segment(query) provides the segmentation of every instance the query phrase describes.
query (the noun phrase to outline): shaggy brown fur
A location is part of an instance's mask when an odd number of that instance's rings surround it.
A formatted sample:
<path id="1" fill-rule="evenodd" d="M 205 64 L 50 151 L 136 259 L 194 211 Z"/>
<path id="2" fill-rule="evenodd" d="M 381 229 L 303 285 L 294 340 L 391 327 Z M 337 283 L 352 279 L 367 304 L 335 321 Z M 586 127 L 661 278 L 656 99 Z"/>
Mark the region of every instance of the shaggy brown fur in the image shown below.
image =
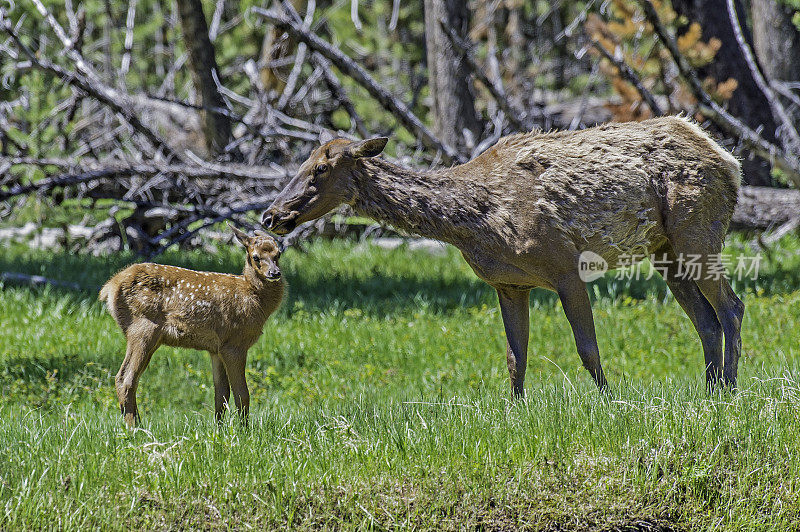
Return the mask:
<path id="1" fill-rule="evenodd" d="M 737 160 L 711 140 L 698 126 L 681 117 L 665 117 L 637 123 L 609 124 L 577 132 L 531 133 L 508 136 L 467 164 L 429 173 L 414 172 L 375 158 L 386 144 L 386 138 L 354 142 L 338 139 L 319 147 L 265 213 L 262 221 L 277 232 L 287 232 L 301 222 L 317 218 L 343 202 L 352 205 L 356 211 L 414 233 L 446 241 L 459 248 L 477 275 L 497 289 L 508 341 L 507 358 L 514 393 L 522 396 L 528 337 L 528 301 L 530 288 L 541 287 L 558 292 L 574 332 L 578 353 L 600 387 L 605 387 L 588 296 L 578 273 L 579 255 L 586 250 L 602 256 L 612 268 L 629 255 L 666 254 L 672 265 L 665 278 L 698 331 L 705 351 L 708 382 L 735 382 L 740 346 L 739 332 L 744 308 L 724 279 L 695 281 L 678 275 L 678 254 L 701 256 L 704 264 L 712 263 L 719 252 L 737 199 L 740 170 Z M 724 357 L 721 345 L 723 329 L 726 339 Z"/>
<path id="2" fill-rule="evenodd" d="M 148 263 L 132 265 L 113 276 L 101 289 L 99 299 L 106 302 L 109 312 L 125 334 L 127 341 L 126 356 L 116 377 L 116 389 L 122 412 L 128 425 L 133 425 L 138 416 L 136 390 L 140 376 L 147 366 L 153 353 L 161 344 L 207 351 L 211 354 L 215 389 L 215 411 L 217 419 L 221 419 L 232 388 L 238 411 L 246 418 L 249 408 L 249 394 L 244 375 L 247 352 L 261 334 L 266 320 L 279 306 L 284 294 L 284 286 L 277 264 L 279 249 L 274 239 L 262 233 L 250 237 L 234 228 L 237 237 L 247 250 L 246 264 L 242 275 L 200 272 L 177 267 Z"/>

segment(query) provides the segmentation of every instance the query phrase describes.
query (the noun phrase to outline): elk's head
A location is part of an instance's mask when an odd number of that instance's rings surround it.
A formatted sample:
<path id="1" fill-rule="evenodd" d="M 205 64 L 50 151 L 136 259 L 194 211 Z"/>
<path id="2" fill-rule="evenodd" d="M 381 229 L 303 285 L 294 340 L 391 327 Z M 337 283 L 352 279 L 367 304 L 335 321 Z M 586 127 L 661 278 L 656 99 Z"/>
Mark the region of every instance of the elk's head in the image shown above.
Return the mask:
<path id="1" fill-rule="evenodd" d="M 278 281 L 281 277 L 281 272 L 277 262 L 281 252 L 278 242 L 272 237 L 265 233 L 260 231 L 256 231 L 254 236 L 250 236 L 235 227 L 230 226 L 237 239 L 245 248 L 247 253 L 246 260 L 248 266 L 254 271 L 256 275 L 268 281 Z"/>
<path id="2" fill-rule="evenodd" d="M 354 202 L 357 194 L 354 179 L 361 164 L 360 159 L 380 155 L 388 140 L 385 136 L 361 141 L 350 141 L 343 139 L 335 139 L 325 143 L 314 151 L 308 159 L 302 164 L 297 173 L 281 192 L 262 216 L 262 224 L 270 230 L 278 234 L 286 234 L 302 223 L 319 218 L 341 204 Z"/>

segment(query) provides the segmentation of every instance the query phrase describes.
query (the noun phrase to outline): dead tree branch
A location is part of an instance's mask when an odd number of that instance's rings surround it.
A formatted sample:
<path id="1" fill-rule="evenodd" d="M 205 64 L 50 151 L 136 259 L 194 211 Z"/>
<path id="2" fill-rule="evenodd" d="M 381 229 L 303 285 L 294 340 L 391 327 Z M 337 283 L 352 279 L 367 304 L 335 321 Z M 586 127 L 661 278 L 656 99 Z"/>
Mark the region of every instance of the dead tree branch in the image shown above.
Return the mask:
<path id="1" fill-rule="evenodd" d="M 800 189 L 800 161 L 795 154 L 787 153 L 781 148 L 769 142 L 718 105 L 704 89 L 696 73 L 691 67 L 686 59 L 680 52 L 675 41 L 669 34 L 661 21 L 655 8 L 650 0 L 638 0 L 643 8 L 647 19 L 652 25 L 659 38 L 667 49 L 676 65 L 681 75 L 686 81 L 692 93 L 699 102 L 700 111 L 718 126 L 729 134 L 739 139 L 756 154 L 784 172 L 792 181 Z"/>
<path id="2" fill-rule="evenodd" d="M 323 56 L 317 52 L 314 52 L 311 58 L 312 62 L 322 70 L 323 77 L 334 98 L 336 99 L 349 115 L 355 129 L 362 138 L 369 138 L 370 134 L 363 120 L 357 112 L 345 89 L 331 70 L 331 63 Z"/>
<path id="3" fill-rule="evenodd" d="M 599 53 L 616 67 L 622 77 L 636 89 L 643 101 L 647 104 L 654 116 L 661 116 L 665 114 L 656 101 L 651 92 L 645 88 L 640 78 L 627 64 L 622 58 L 616 56 L 616 54 L 612 55 L 601 43 L 596 40 L 592 40 L 591 44 Z"/>
<path id="4" fill-rule="evenodd" d="M 0 18 L 0 24 L 3 29 L 17 46 L 28 58 L 33 66 L 50 73 L 61 79 L 71 86 L 76 87 L 86 94 L 90 95 L 123 118 L 132 128 L 140 133 L 156 147 L 160 149 L 167 155 L 179 160 L 182 158 L 170 148 L 159 135 L 143 124 L 139 118 L 132 110 L 129 97 L 99 80 L 84 76 L 77 72 L 69 71 L 44 58 L 40 58 L 22 42 L 10 21 L 4 18 Z M 80 53 L 74 52 L 76 56 L 80 57 Z"/>
<path id="5" fill-rule="evenodd" d="M 101 288 L 98 286 L 83 286 L 77 283 L 70 282 L 52 279 L 37 275 L 31 275 L 14 272 L 0 272 L 0 281 L 35 286 L 49 285 L 58 288 L 64 288 L 77 291 L 95 291 Z"/>
<path id="6" fill-rule="evenodd" d="M 160 174 L 169 175 L 178 175 L 188 178 L 214 178 L 259 180 L 277 191 L 289 174 L 286 170 L 274 167 L 255 167 L 248 165 L 210 163 L 199 161 L 197 165 L 178 164 L 165 164 L 154 162 L 130 164 L 124 161 L 98 161 L 76 172 L 70 172 L 46 178 L 24 185 L 18 184 L 6 191 L 0 190 L 0 202 L 13 197 L 34 192 L 40 193 L 59 187 L 75 185 L 101 179 L 132 175 L 151 176 Z M 9 158 L 10 165 L 49 166 L 58 166 L 64 168 L 76 168 L 82 165 L 59 160 L 45 159 L 39 160 L 28 158 Z"/>
<path id="7" fill-rule="evenodd" d="M 475 59 L 472 45 L 459 37 L 455 32 L 444 20 L 438 21 L 451 42 L 458 52 L 462 54 L 473 73 L 487 89 L 516 130 L 525 132 L 533 129 L 534 124 L 530 117 L 529 113 L 516 108 L 509 100 L 503 87 L 495 80 L 489 78 Z"/>
<path id="8" fill-rule="evenodd" d="M 39 0 L 32 0 L 37 9 L 47 21 L 65 48 L 66 54 L 79 70 L 75 72 L 68 71 L 44 58 L 40 58 L 24 45 L 14 29 L 10 21 L 4 17 L 0 17 L 0 22 L 4 31 L 8 34 L 17 46 L 29 59 L 33 65 L 40 69 L 47 71 L 61 78 L 70 85 L 77 86 L 84 92 L 90 95 L 117 113 L 137 131 L 144 135 L 155 147 L 159 148 L 167 155 L 179 160 L 182 158 L 170 148 L 159 135 L 143 124 L 133 111 L 133 106 L 128 95 L 117 90 L 103 82 L 95 70 L 74 47 L 72 41 L 52 15 Z"/>
<path id="9" fill-rule="evenodd" d="M 324 56 L 342 72 L 350 77 L 363 86 L 381 105 L 395 116 L 408 130 L 416 135 L 428 146 L 441 151 L 445 160 L 449 162 L 464 162 L 464 157 L 453 148 L 445 144 L 434 135 L 405 104 L 390 93 L 383 87 L 363 68 L 339 50 L 310 32 L 299 23 L 273 11 L 254 7 L 252 11 L 263 18 L 282 27 L 288 33 L 297 40 L 305 42 L 310 48 Z"/>
<path id="10" fill-rule="evenodd" d="M 752 51 L 745 39 L 732 0 L 727 0 L 727 9 L 736 40 L 756 84 L 768 102 L 774 115 L 781 122 L 776 137 L 784 141 L 784 149 L 791 153 L 800 153 L 800 137 L 783 105 L 776 97 L 769 84 L 762 74 L 757 64 Z"/>
<path id="11" fill-rule="evenodd" d="M 741 186 L 738 202 L 731 221 L 733 229 L 749 229 L 766 230 L 774 227 L 783 226 L 800 216 L 800 190 L 788 189 L 778 189 L 769 187 Z"/>

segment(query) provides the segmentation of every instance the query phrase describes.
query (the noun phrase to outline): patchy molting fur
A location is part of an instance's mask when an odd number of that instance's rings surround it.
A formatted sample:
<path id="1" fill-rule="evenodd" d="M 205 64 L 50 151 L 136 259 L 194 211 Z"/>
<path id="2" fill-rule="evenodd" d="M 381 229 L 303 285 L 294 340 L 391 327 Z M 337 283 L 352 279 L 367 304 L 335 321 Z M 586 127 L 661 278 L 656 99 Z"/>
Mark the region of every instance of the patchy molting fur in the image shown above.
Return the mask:
<path id="1" fill-rule="evenodd" d="M 680 117 L 668 117 L 636 123 L 615 123 L 575 132 L 531 133 L 511 135 L 500 140 L 496 145 L 468 163 L 435 172 L 418 173 L 375 158 L 362 161 L 362 172 L 354 172 L 356 179 L 355 210 L 408 231 L 449 242 L 459 247 L 486 247 L 486 251 L 496 256 L 494 247 L 501 246 L 519 255 L 538 250 L 542 241 L 549 246 L 558 241 L 576 257 L 586 249 L 600 255 L 613 267 L 623 255 L 644 255 L 655 251 L 675 232 L 688 225 L 709 226 L 716 220 L 720 237 L 725 234 L 736 200 L 740 177 L 739 162 L 690 121 Z M 473 242 L 478 234 L 483 242 Z"/>
<path id="2" fill-rule="evenodd" d="M 462 180 L 450 171 L 420 173 L 405 169 L 377 158 L 363 160 L 363 171 L 357 174 L 357 192 L 353 206 L 358 213 L 390 223 L 401 230 L 450 242 L 463 240 L 476 232 L 480 232 L 499 242 L 506 242 L 512 238 L 513 226 L 510 214 L 484 183 L 467 179 Z"/>

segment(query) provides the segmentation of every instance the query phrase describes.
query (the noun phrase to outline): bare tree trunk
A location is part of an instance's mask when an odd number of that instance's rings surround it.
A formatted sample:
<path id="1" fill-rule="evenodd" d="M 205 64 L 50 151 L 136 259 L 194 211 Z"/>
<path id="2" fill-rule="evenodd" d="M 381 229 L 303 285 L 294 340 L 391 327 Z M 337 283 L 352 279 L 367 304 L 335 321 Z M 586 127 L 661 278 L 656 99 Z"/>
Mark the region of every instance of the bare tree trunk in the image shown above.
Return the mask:
<path id="1" fill-rule="evenodd" d="M 756 54 L 768 79 L 787 81 L 800 81 L 800 32 L 792 23 L 793 10 L 778 0 L 752 0 L 753 39 Z"/>
<path id="2" fill-rule="evenodd" d="M 467 3 L 462 0 L 424 0 L 426 46 L 430 93 L 432 100 L 433 123 L 434 134 L 446 144 L 463 149 L 467 144 L 463 130 L 468 130 L 476 140 L 480 127 L 474 105 L 474 96 L 469 79 L 469 68 L 462 56 L 455 50 L 441 25 L 442 21 L 455 31 L 459 37 L 465 38 L 468 32 L 469 14 Z"/>
<path id="3" fill-rule="evenodd" d="M 763 127 L 762 136 L 771 143 L 777 143 L 776 132 L 777 124 L 771 112 L 769 103 L 757 85 L 736 40 L 732 25 L 728 13 L 726 0 L 673 0 L 673 7 L 680 14 L 686 16 L 690 22 L 695 21 L 701 25 L 704 41 L 714 37 L 718 38 L 723 44 L 711 64 L 701 69 L 701 75 L 711 75 L 720 82 L 732 77 L 738 81 L 738 86 L 729 102 L 730 111 L 752 129 L 757 130 Z M 772 185 L 769 164 L 757 159 L 743 161 L 744 182 L 753 185 Z M 748 20 L 740 1 L 735 0 L 736 10 L 740 21 Z M 746 40 L 753 42 L 747 28 L 743 27 Z"/>
<path id="4" fill-rule="evenodd" d="M 200 95 L 200 105 L 206 108 L 217 108 L 224 107 L 225 103 L 218 89 L 216 78 L 218 71 L 214 48 L 209 38 L 207 24 L 200 0 L 177 0 L 185 46 L 189 55 L 189 63 L 195 88 Z M 202 111 L 204 132 L 206 144 L 211 155 L 217 155 L 223 152 L 231 137 L 231 127 L 230 120 L 225 116 L 207 111 Z"/>
<path id="5" fill-rule="evenodd" d="M 508 12 L 507 23 L 505 30 L 509 51 L 507 64 L 509 83 L 509 92 L 518 106 L 524 107 L 525 96 L 522 92 L 522 85 L 521 80 L 527 75 L 526 68 L 529 64 L 526 55 L 526 40 L 522 30 L 524 5 L 521 0 L 506 2 L 506 8 Z"/>
<path id="6" fill-rule="evenodd" d="M 280 67 L 273 64 L 287 58 L 294 52 L 297 42 L 280 28 L 273 26 L 266 32 L 260 55 L 260 76 L 263 88 L 268 93 L 279 94 L 284 90 L 285 80 L 291 68 L 291 64 Z M 289 0 L 296 12 L 302 12 L 306 2 L 302 0 Z"/>

